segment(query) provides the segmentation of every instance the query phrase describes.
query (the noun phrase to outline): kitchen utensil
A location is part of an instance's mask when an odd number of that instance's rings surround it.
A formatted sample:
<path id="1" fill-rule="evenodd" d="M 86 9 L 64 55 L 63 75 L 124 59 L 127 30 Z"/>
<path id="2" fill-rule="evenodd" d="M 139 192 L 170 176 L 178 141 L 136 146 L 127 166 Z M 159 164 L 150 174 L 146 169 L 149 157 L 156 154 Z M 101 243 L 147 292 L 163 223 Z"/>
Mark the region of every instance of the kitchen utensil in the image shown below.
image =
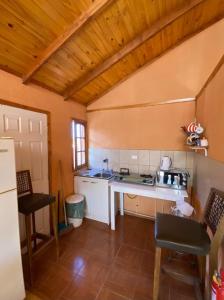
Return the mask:
<path id="1" fill-rule="evenodd" d="M 163 170 L 167 171 L 168 170 L 169 170 L 172 164 L 172 161 L 170 157 L 168 156 L 163 156 L 161 159 L 160 169 Z"/>

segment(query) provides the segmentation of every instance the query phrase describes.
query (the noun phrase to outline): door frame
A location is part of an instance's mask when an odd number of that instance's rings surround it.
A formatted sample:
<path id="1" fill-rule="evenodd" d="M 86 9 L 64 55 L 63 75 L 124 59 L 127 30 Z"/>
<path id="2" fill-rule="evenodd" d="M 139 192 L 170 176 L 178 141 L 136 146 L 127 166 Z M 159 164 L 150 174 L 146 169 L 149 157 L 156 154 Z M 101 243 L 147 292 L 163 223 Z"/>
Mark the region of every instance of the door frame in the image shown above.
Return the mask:
<path id="1" fill-rule="evenodd" d="M 0 105 L 6 105 L 22 109 L 29 110 L 35 112 L 41 113 L 46 115 L 47 117 L 47 127 L 48 138 L 47 136 L 48 142 L 48 168 L 49 192 L 51 195 L 52 191 L 52 164 L 51 147 L 52 149 L 51 142 L 51 114 L 49 111 L 33 107 L 26 105 L 21 104 L 4 99 L 0 98 Z"/>

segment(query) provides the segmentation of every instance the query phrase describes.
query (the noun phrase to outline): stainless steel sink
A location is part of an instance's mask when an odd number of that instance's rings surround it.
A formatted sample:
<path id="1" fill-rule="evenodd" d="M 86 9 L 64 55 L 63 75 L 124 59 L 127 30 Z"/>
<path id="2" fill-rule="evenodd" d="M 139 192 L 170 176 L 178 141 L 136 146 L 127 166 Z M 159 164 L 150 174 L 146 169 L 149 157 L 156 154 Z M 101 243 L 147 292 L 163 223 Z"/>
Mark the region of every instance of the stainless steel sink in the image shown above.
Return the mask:
<path id="1" fill-rule="evenodd" d="M 98 178 L 108 179 L 112 178 L 113 175 L 109 173 L 96 173 L 96 174 L 92 176 Z"/>

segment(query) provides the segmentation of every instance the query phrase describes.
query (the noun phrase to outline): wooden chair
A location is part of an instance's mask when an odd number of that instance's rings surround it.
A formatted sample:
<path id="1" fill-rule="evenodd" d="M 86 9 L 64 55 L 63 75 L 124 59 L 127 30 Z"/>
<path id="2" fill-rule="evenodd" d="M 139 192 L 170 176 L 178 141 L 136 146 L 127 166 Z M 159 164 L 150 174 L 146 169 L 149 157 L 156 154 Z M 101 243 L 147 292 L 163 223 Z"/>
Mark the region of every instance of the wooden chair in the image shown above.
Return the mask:
<path id="1" fill-rule="evenodd" d="M 59 249 L 58 236 L 56 215 L 55 206 L 55 197 L 53 196 L 41 193 L 33 193 L 32 184 L 31 178 L 29 170 L 25 170 L 17 172 L 17 182 L 18 202 L 18 206 L 19 212 L 25 215 L 26 239 L 28 258 L 28 263 L 30 283 L 31 286 L 33 281 L 32 278 L 32 251 L 33 253 L 32 244 L 32 240 L 34 243 L 34 250 L 38 249 L 37 248 L 37 239 L 45 240 L 49 240 L 48 236 L 41 233 L 36 232 L 35 216 L 35 212 L 40 209 L 46 206 L 50 205 L 52 214 L 52 220 L 55 239 L 56 245 L 56 251 L 57 259 L 59 256 Z M 32 225 L 33 233 L 31 233 L 31 215 L 32 217 Z"/>
<path id="2" fill-rule="evenodd" d="M 158 213 L 156 218 L 155 227 L 155 235 L 156 251 L 155 262 L 154 277 L 153 300 L 159 300 L 159 295 L 160 273 L 161 249 L 163 248 L 180 252 L 199 256 L 201 258 L 206 257 L 210 252 L 210 257 L 209 264 L 210 262 L 209 275 L 206 284 L 206 296 L 202 298 L 200 291 L 200 281 L 198 277 L 197 279 L 180 275 L 172 276 L 187 283 L 191 283 L 195 285 L 197 298 L 198 299 L 209 299 L 209 291 L 210 289 L 209 284 L 211 277 L 211 275 L 216 267 L 216 260 L 219 244 L 220 243 L 224 233 L 224 193 L 214 188 L 212 188 L 210 192 L 204 212 L 202 223 L 189 219 L 167 214 Z M 207 231 L 209 227 L 213 237 L 211 242 Z"/>

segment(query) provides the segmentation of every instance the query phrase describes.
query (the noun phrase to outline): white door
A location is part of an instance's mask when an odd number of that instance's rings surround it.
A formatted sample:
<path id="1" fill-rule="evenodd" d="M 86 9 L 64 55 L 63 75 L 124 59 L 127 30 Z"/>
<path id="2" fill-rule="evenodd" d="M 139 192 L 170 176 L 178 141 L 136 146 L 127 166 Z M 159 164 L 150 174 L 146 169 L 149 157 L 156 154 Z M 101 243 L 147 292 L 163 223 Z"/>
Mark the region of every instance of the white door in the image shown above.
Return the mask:
<path id="1" fill-rule="evenodd" d="M 34 192 L 40 192 L 47 193 L 49 192 L 48 169 L 48 142 L 47 115 L 40 113 L 18 108 L 5 105 L 0 105 L 0 136 L 10 137 L 14 138 L 15 142 L 16 166 L 16 171 L 29 169 L 31 171 L 32 183 Z M 36 213 L 36 226 L 38 231 L 49 235 L 49 209 L 47 207 L 40 210 Z M 25 236 L 25 230 L 24 217 L 20 214 L 20 232 L 21 240 L 24 240 Z"/>

